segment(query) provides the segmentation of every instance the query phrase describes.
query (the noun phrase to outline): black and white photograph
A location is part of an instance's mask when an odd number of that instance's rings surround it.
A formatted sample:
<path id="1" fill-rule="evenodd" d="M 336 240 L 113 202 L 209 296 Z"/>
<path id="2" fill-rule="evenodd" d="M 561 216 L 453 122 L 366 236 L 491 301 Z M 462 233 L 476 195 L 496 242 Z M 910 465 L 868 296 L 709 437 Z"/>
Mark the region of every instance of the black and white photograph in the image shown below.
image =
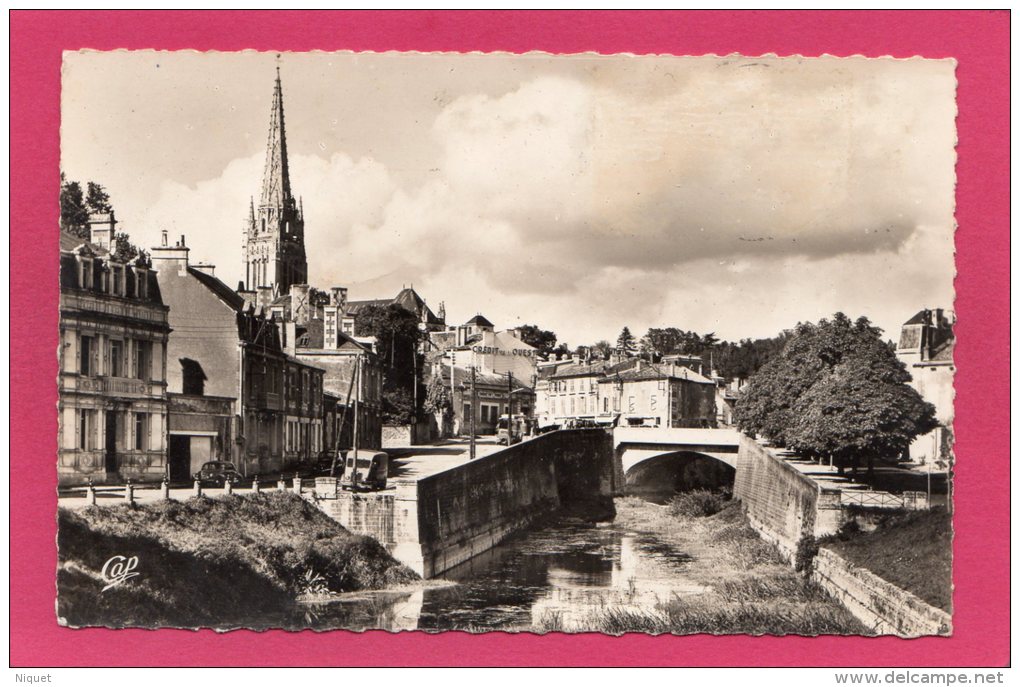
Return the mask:
<path id="1" fill-rule="evenodd" d="M 66 627 L 549 633 L 928 636 L 952 634 L 956 63 L 953 59 L 704 55 L 82 50 L 63 53 L 60 95 L 60 190 L 56 617 Z"/>

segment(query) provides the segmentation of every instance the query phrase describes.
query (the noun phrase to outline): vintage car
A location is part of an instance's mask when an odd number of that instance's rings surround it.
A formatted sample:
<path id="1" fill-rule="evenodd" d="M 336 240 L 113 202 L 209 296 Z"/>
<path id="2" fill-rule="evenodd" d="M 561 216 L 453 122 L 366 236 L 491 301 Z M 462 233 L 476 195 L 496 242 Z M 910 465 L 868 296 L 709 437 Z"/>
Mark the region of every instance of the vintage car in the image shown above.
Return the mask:
<path id="1" fill-rule="evenodd" d="M 211 483 L 223 486 L 229 481 L 232 485 L 236 485 L 242 480 L 242 476 L 230 462 L 218 461 L 210 461 L 203 464 L 199 472 L 194 473 L 193 478 L 202 483 Z"/>
<path id="2" fill-rule="evenodd" d="M 343 475 L 340 480 L 341 488 L 356 490 L 376 490 L 385 489 L 387 481 L 388 469 L 388 454 L 382 451 L 360 450 L 355 461 L 355 454 L 354 450 L 348 450 L 345 455 Z"/>

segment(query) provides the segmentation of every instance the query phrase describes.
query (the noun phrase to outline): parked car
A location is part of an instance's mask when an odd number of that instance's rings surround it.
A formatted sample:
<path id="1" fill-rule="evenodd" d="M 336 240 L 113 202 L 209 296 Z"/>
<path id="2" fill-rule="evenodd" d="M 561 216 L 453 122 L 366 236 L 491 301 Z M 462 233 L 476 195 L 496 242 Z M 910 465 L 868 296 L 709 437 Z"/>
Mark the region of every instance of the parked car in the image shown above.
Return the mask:
<path id="1" fill-rule="evenodd" d="M 523 417 L 516 416 L 511 418 L 504 414 L 497 420 L 497 440 L 499 444 L 508 446 L 520 442 L 525 430 L 525 421 Z"/>
<path id="2" fill-rule="evenodd" d="M 194 473 L 193 478 L 202 483 L 206 483 L 210 482 L 221 486 L 225 485 L 228 481 L 233 485 L 237 484 L 242 480 L 242 476 L 230 462 L 218 461 L 209 461 L 204 464 L 199 472 Z"/>
<path id="3" fill-rule="evenodd" d="M 346 489 L 371 490 L 385 489 L 387 481 L 388 469 L 388 454 L 384 452 L 366 450 L 360 451 L 355 465 L 354 450 L 346 451 L 343 477 L 340 480 L 341 486 Z"/>
<path id="4" fill-rule="evenodd" d="M 334 458 L 334 451 L 325 450 L 319 453 L 314 471 L 318 475 L 327 475 L 333 470 Z M 344 452 L 341 451 L 336 457 L 336 464 L 334 476 L 338 477 L 343 474 L 345 465 Z"/>

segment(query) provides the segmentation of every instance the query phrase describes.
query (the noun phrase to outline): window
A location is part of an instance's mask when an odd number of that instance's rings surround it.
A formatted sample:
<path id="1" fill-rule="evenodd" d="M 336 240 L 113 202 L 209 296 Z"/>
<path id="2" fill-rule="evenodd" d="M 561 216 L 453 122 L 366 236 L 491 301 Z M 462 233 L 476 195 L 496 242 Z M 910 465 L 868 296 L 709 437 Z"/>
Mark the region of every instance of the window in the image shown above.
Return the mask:
<path id="1" fill-rule="evenodd" d="M 139 269 L 135 272 L 136 286 L 136 290 L 135 292 L 137 299 L 144 300 L 148 298 L 148 286 L 147 271 Z"/>
<path id="2" fill-rule="evenodd" d="M 86 409 L 78 409 L 78 437 L 77 448 L 81 450 L 90 450 L 95 448 L 95 441 L 94 437 L 95 431 L 95 411 Z"/>
<path id="3" fill-rule="evenodd" d="M 110 285 L 110 291 L 112 295 L 120 296 L 124 296 L 124 268 L 121 266 L 116 265 L 111 266 Z"/>
<path id="4" fill-rule="evenodd" d="M 93 280 L 92 263 L 91 259 L 82 259 L 80 263 L 81 267 L 81 272 L 80 285 L 82 289 L 89 289 L 93 288 Z"/>
<path id="5" fill-rule="evenodd" d="M 80 340 L 79 363 L 79 370 L 81 375 L 88 376 L 93 376 L 96 372 L 96 345 L 95 338 L 90 336 L 82 336 Z"/>
<path id="6" fill-rule="evenodd" d="M 124 345 L 122 341 L 112 340 L 109 343 L 109 361 L 110 365 L 109 372 L 109 376 L 118 377 L 123 377 L 124 357 Z"/>
<path id="7" fill-rule="evenodd" d="M 608 413 L 609 411 L 609 398 L 604 396 L 603 401 L 603 413 Z"/>
<path id="8" fill-rule="evenodd" d="M 148 381 L 150 374 L 150 352 L 151 344 L 147 341 L 134 341 L 133 354 L 134 360 L 133 364 L 135 377 L 140 380 Z"/>
<path id="9" fill-rule="evenodd" d="M 134 424 L 134 449 L 140 451 L 148 450 L 148 413 L 136 413 Z"/>
<path id="10" fill-rule="evenodd" d="M 628 412 L 633 413 L 635 409 L 635 400 L 634 396 L 630 396 L 628 402 Z"/>

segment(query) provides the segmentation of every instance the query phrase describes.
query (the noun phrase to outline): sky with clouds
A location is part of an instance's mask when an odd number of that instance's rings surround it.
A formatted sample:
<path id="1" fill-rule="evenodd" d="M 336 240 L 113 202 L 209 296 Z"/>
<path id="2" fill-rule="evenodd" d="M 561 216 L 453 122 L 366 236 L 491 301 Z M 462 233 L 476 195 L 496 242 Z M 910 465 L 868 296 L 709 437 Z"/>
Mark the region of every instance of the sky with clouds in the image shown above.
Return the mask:
<path id="1" fill-rule="evenodd" d="M 730 339 L 763 336 L 840 311 L 867 316 L 890 333 L 922 307 L 952 307 L 954 267 L 955 64 L 949 61 L 836 58 L 643 57 L 286 53 L 280 58 L 292 189 L 304 201 L 310 282 L 319 287 L 346 285 L 352 299 L 387 297 L 411 283 L 435 309 L 444 300 L 451 324 L 482 312 L 500 328 L 534 322 L 574 345 L 614 339 L 624 324 L 639 336 L 649 327 L 677 326 Z M 241 276 L 241 239 L 250 197 L 260 189 L 276 57 L 266 53 L 96 52 L 65 54 L 61 127 L 62 169 L 72 179 L 105 184 L 123 228 L 141 247 L 156 245 L 161 230 L 186 235 L 193 260 L 215 263 L 217 276 L 234 286 Z"/>

